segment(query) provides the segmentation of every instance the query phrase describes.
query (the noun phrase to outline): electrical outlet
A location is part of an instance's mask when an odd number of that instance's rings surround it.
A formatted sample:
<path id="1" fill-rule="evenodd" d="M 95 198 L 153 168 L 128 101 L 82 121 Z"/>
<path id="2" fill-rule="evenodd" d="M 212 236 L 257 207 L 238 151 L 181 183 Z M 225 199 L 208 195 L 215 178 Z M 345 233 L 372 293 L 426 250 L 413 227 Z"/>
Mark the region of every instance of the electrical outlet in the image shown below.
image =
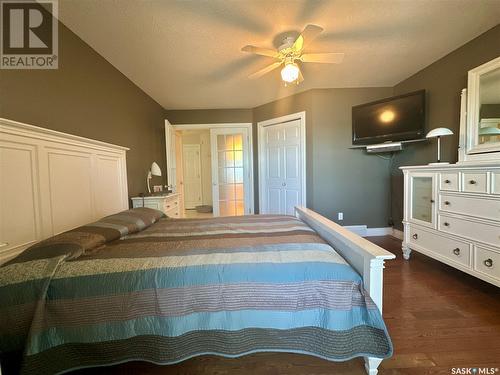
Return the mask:
<path id="1" fill-rule="evenodd" d="M 338 220 L 341 221 L 343 220 L 343 212 L 339 212 L 338 215 Z"/>

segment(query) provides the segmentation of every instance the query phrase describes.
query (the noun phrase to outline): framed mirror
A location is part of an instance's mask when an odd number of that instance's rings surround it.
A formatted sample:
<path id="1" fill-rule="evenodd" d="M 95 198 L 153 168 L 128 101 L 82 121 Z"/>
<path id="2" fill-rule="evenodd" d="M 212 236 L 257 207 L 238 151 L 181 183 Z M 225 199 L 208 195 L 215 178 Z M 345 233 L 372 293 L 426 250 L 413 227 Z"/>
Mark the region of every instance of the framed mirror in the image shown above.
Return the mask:
<path id="1" fill-rule="evenodd" d="M 464 132 L 465 140 L 465 150 L 464 157 L 465 161 L 490 161 L 494 159 L 498 161 L 500 157 L 500 57 L 499 57 L 473 69 L 468 72 L 467 107 Z"/>

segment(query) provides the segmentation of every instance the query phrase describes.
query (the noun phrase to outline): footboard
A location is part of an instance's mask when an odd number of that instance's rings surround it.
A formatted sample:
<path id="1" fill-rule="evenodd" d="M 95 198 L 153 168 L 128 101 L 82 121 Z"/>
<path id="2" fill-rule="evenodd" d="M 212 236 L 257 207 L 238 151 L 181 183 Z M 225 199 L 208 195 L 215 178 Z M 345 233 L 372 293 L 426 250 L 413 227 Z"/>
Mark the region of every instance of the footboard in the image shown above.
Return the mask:
<path id="1" fill-rule="evenodd" d="M 384 261 L 390 259 L 394 259 L 395 255 L 359 236 L 334 222 L 311 210 L 303 207 L 295 207 L 296 215 L 299 219 L 306 223 L 312 228 L 340 254 L 363 278 L 364 287 L 381 312 L 382 312 L 383 291 L 383 277 Z M 377 368 L 382 360 L 375 358 L 365 357 L 365 367 L 369 375 L 373 375 L 377 374 Z"/>

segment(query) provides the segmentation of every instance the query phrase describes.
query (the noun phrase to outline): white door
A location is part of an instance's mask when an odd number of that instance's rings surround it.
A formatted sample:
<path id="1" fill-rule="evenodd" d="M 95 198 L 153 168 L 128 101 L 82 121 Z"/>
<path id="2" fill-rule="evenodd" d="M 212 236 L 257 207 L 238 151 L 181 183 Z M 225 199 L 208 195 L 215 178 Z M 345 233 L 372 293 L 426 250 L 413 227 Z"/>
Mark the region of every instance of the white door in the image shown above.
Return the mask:
<path id="1" fill-rule="evenodd" d="M 271 125 L 263 127 L 259 135 L 262 138 L 259 143 L 262 147 L 259 153 L 260 159 L 261 197 L 260 214 L 280 214 L 293 215 L 295 206 L 305 205 L 305 190 L 304 181 L 305 173 L 303 132 L 300 119 Z"/>
<path id="2" fill-rule="evenodd" d="M 225 128 L 221 129 L 211 129 L 211 143 L 213 192 L 213 208 L 215 216 L 234 216 L 248 214 L 253 212 L 251 205 L 252 200 L 251 198 L 252 190 L 250 184 L 251 165 L 250 156 L 250 150 L 248 138 L 248 132 L 246 128 Z"/>
<path id="3" fill-rule="evenodd" d="M 202 190 L 201 171 L 200 148 L 200 144 L 183 144 L 183 161 L 184 183 L 184 203 L 186 209 L 192 209 L 202 204 Z"/>

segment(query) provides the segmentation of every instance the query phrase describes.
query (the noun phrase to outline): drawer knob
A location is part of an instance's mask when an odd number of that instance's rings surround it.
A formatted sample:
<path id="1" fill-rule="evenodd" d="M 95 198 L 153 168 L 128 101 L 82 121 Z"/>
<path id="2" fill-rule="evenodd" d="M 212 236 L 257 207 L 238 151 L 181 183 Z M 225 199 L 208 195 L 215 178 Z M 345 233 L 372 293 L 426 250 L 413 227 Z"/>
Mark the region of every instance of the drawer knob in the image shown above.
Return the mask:
<path id="1" fill-rule="evenodd" d="M 418 239 L 418 234 L 414 233 L 416 234 L 414 234 L 411 236 L 415 239 Z"/>
<path id="2" fill-rule="evenodd" d="M 448 179 L 447 178 L 444 182 L 447 184 L 450 184 L 452 182 Z"/>
<path id="3" fill-rule="evenodd" d="M 450 205 L 450 202 L 448 201 L 446 201 L 445 200 L 444 205 L 448 205 L 446 206 Z"/>
<path id="4" fill-rule="evenodd" d="M 485 260 L 483 261 L 485 262 L 483 262 L 485 266 L 491 268 L 493 265 L 493 260 L 489 258 Z"/>
<path id="5" fill-rule="evenodd" d="M 445 224 L 443 225 L 447 227 L 451 225 L 447 222 L 442 223 Z"/>
<path id="6" fill-rule="evenodd" d="M 454 254 L 458 256 L 460 255 L 460 249 L 459 248 L 455 248 L 453 251 Z"/>
<path id="7" fill-rule="evenodd" d="M 469 183 L 473 185 L 477 183 L 476 182 L 475 180 L 470 180 Z"/>

